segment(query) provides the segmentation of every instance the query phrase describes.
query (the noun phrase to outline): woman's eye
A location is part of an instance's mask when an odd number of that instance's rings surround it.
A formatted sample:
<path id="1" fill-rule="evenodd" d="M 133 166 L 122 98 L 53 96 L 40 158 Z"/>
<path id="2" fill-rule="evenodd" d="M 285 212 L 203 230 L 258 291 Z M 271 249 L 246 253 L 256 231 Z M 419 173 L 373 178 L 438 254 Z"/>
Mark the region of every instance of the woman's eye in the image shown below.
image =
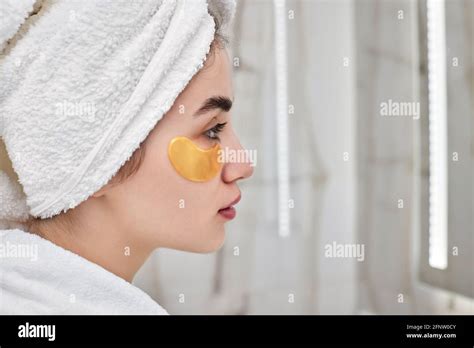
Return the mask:
<path id="1" fill-rule="evenodd" d="M 206 131 L 205 134 L 209 139 L 214 140 L 220 140 L 219 136 L 218 135 L 224 128 L 227 123 L 228 122 L 224 123 L 223 123 L 215 125 L 214 127 Z"/>

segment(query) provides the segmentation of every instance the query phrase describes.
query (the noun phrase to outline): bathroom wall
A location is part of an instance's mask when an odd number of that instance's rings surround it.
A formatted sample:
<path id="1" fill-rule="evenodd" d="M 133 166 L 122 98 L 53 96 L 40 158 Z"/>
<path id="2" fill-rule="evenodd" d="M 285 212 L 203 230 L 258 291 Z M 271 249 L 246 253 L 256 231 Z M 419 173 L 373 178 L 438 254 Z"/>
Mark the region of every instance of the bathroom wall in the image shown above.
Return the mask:
<path id="1" fill-rule="evenodd" d="M 234 125 L 243 145 L 258 152 L 258 161 L 252 179 L 241 183 L 242 199 L 237 208 L 237 219 L 227 224 L 226 241 L 221 251 L 205 256 L 169 250 L 157 250 L 134 281 L 173 314 L 361 314 L 474 313 L 474 301 L 419 281 L 418 274 L 421 220 L 425 218 L 427 199 L 423 191 L 428 179 L 426 149 L 427 106 L 425 99 L 426 67 L 423 56 L 418 0 L 287 0 L 288 103 L 294 111 L 288 114 L 290 194 L 294 206 L 290 209 L 291 225 L 289 237 L 278 236 L 278 198 L 275 54 L 273 2 L 269 0 L 240 0 L 229 50 L 234 66 L 235 107 L 232 113 Z M 452 42 L 451 49 L 464 58 L 465 64 L 450 77 L 450 83 L 462 81 L 466 93 L 473 96 L 472 27 L 472 2 L 468 0 L 450 0 L 447 23 L 464 27 L 465 35 Z M 420 117 L 390 117 L 381 115 L 381 102 L 420 102 Z M 472 96 L 469 104 L 451 102 L 453 114 L 471 115 L 471 122 L 459 140 L 468 146 L 467 155 L 473 169 Z M 364 257 L 359 261 L 354 257 L 332 258 L 325 253 L 327 245 L 364 245 Z M 473 182 L 462 194 L 459 190 L 451 199 L 472 202 Z M 472 228 L 472 220 L 453 221 L 453 228 Z"/>
<path id="2" fill-rule="evenodd" d="M 324 258 L 324 247 L 327 243 L 355 243 L 355 173 L 356 155 L 354 134 L 355 128 L 354 91 L 353 18 L 351 1 L 290 1 L 287 5 L 288 15 L 288 103 L 294 107 L 294 112 L 288 115 L 290 192 L 295 207 L 290 209 L 291 223 L 290 236 L 281 238 L 278 233 L 278 192 L 277 179 L 275 73 L 273 5 L 272 1 L 239 1 L 230 53 L 235 63 L 234 72 L 236 101 L 232 116 L 234 125 L 244 147 L 258 150 L 258 163 L 253 177 L 240 185 L 243 195 L 238 207 L 237 220 L 228 223 L 225 246 L 218 252 L 210 255 L 197 255 L 167 250 L 159 250 L 147 264 L 135 282 L 154 296 L 172 313 L 231 313 L 264 314 L 347 313 L 355 311 L 356 285 L 355 260 Z M 343 158 L 348 152 L 349 160 Z"/>
<path id="3" fill-rule="evenodd" d="M 422 7 L 427 3 L 408 0 L 361 0 L 355 7 L 357 54 L 357 111 L 358 179 L 357 184 L 358 234 L 367 248 L 367 261 L 359 266 L 358 308 L 365 313 L 402 314 L 458 313 L 474 313 L 474 301 L 419 281 L 418 269 L 421 228 L 427 228 L 427 218 L 428 192 L 424 191 L 428 183 L 427 132 L 428 128 L 427 85 L 426 57 L 422 56 L 426 32 L 420 25 L 426 25 L 426 13 Z M 446 2 L 446 13 L 448 60 L 455 55 L 462 57 L 463 63 L 455 69 L 448 68 L 448 119 L 452 144 L 457 143 L 466 155 L 462 165 L 466 169 L 471 165 L 471 177 L 466 170 L 462 176 L 456 167 L 456 177 L 451 176 L 449 205 L 451 209 L 450 230 L 463 231 L 464 239 L 471 249 L 465 249 L 472 261 L 473 225 L 465 210 L 451 207 L 472 206 L 472 157 L 469 161 L 469 146 L 472 142 L 472 96 L 470 102 L 466 95 L 472 94 L 472 71 L 474 64 L 472 60 L 472 10 L 472 1 L 454 0 Z M 421 102 L 420 118 L 402 116 L 382 117 L 380 104 L 390 99 L 395 102 Z M 464 261 L 464 274 L 451 274 L 456 279 L 473 285 L 472 262 Z M 457 93 L 456 83 L 463 86 L 461 94 Z M 457 187 L 464 187 L 464 193 L 452 185 L 454 181 Z M 451 161 L 450 173 L 454 174 Z"/>

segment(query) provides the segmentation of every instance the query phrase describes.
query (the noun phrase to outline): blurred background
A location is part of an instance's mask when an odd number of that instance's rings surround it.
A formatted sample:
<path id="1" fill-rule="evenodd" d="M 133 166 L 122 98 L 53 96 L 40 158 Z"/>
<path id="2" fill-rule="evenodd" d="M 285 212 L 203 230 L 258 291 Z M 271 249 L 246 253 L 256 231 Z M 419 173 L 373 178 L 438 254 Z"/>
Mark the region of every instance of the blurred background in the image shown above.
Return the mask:
<path id="1" fill-rule="evenodd" d="M 167 250 L 157 250 L 133 280 L 172 314 L 474 314 L 474 230 L 473 226 L 474 166 L 474 0 L 239 0 L 235 22 L 230 31 L 229 53 L 234 64 L 235 108 L 232 115 L 234 124 L 244 146 L 259 153 L 253 178 L 241 183 L 242 199 L 237 208 L 237 218 L 228 224 L 225 245 L 216 253 L 203 255 Z"/>

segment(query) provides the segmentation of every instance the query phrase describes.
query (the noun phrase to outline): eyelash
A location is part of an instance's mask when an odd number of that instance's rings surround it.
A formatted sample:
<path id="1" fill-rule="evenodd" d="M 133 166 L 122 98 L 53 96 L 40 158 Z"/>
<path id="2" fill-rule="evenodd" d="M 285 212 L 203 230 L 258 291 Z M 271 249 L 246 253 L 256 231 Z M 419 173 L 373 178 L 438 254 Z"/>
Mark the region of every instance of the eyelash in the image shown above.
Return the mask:
<path id="1" fill-rule="evenodd" d="M 226 121 L 225 123 L 221 123 L 216 125 L 212 128 L 206 131 L 205 134 L 207 138 L 212 140 L 216 140 L 220 141 L 220 139 L 218 135 L 224 128 L 227 123 Z M 210 133 L 211 132 L 215 135 L 210 135 Z"/>

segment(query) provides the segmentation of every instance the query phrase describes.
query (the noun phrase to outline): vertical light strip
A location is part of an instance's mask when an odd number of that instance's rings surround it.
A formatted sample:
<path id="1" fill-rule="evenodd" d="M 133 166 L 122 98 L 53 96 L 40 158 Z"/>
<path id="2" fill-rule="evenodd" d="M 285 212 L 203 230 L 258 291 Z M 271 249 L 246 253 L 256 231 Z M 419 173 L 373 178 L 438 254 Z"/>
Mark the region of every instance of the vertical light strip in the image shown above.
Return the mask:
<path id="1" fill-rule="evenodd" d="M 429 165 L 430 169 L 429 188 L 429 266 L 440 269 L 446 269 L 448 260 L 447 241 L 447 211 L 448 207 L 447 198 L 447 107 L 446 66 L 446 44 L 445 21 L 445 0 L 427 0 L 427 29 L 428 51 L 429 129 Z"/>
<path id="2" fill-rule="evenodd" d="M 289 195 L 289 155 L 288 132 L 288 114 L 287 110 L 288 106 L 287 97 L 287 61 L 286 57 L 287 51 L 286 22 L 286 0 L 274 0 L 274 16 L 275 48 L 276 100 L 277 126 L 277 141 L 278 185 L 279 223 L 279 236 L 284 237 L 289 236 L 290 232 Z"/>

